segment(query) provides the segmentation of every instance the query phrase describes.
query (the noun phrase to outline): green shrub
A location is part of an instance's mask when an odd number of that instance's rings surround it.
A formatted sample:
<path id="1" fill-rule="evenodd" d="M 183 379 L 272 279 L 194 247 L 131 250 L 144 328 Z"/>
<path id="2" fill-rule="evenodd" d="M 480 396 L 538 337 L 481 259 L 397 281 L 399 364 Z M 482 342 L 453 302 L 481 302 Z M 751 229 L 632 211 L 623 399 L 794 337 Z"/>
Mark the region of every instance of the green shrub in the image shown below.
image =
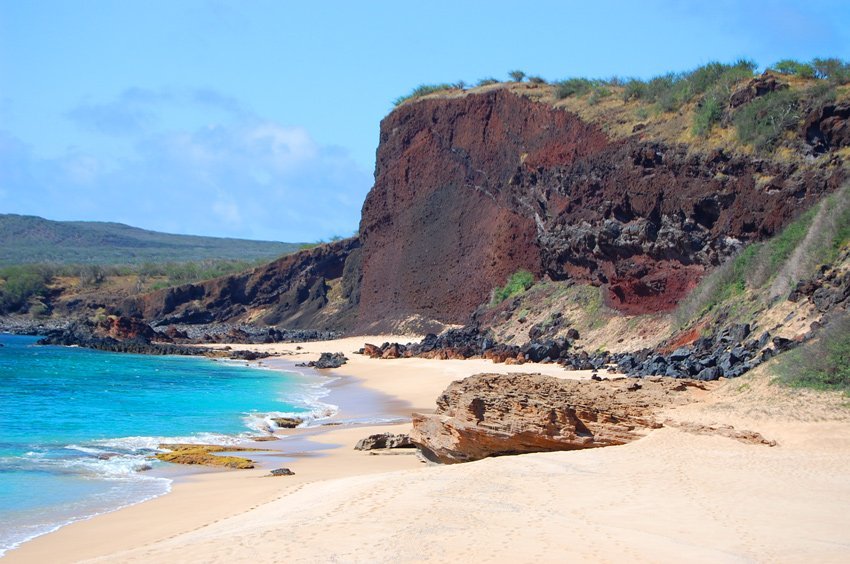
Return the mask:
<path id="1" fill-rule="evenodd" d="M 519 270 L 510 276 L 504 287 L 496 287 L 493 292 L 493 296 L 492 303 L 495 305 L 509 298 L 524 292 L 534 284 L 534 277 L 532 273 L 526 270 Z"/>
<path id="2" fill-rule="evenodd" d="M 445 83 L 441 84 L 426 85 L 424 84 L 416 87 L 409 95 L 401 96 L 394 101 L 394 106 L 398 106 L 406 101 L 418 98 L 430 94 L 447 90 L 451 90 L 455 87 L 450 84 Z"/>
<path id="3" fill-rule="evenodd" d="M 522 82 L 525 77 L 526 76 L 524 72 L 520 70 L 513 70 L 508 73 L 508 74 L 511 79 L 515 82 Z"/>
<path id="4" fill-rule="evenodd" d="M 808 79 L 815 79 L 826 80 L 838 85 L 845 84 L 850 82 L 850 64 L 839 59 L 835 58 L 815 58 L 809 63 L 801 63 L 795 60 L 787 59 L 780 61 L 773 65 L 773 70 L 782 74 L 797 76 Z"/>
<path id="5" fill-rule="evenodd" d="M 837 390 L 850 391 L 850 314 L 845 314 L 828 324 L 818 338 L 784 355 L 775 370 L 779 376 L 779 381 L 789 386 L 812 388 L 822 390 Z"/>
<path id="6" fill-rule="evenodd" d="M 635 117 L 640 120 L 646 120 L 650 116 L 650 112 L 648 108 L 644 107 L 638 107 L 634 113 Z"/>
<path id="7" fill-rule="evenodd" d="M 583 95 L 590 91 L 593 84 L 591 80 L 583 78 L 571 78 L 555 83 L 555 97 L 560 100 L 569 97 Z"/>
<path id="8" fill-rule="evenodd" d="M 725 105 L 715 96 L 706 96 L 695 110 L 692 129 L 694 134 L 700 136 L 707 136 L 715 124 L 720 122 L 723 115 Z"/>
<path id="9" fill-rule="evenodd" d="M 50 313 L 50 307 L 41 301 L 37 300 L 32 303 L 28 306 L 28 311 L 32 316 L 37 317 L 47 317 Z"/>
<path id="10" fill-rule="evenodd" d="M 815 78 L 815 69 L 809 64 L 801 63 L 797 61 L 789 59 L 785 59 L 778 62 L 772 66 L 772 69 L 781 74 L 797 76 L 804 78 Z"/>
<path id="11" fill-rule="evenodd" d="M 528 77 L 529 82 L 533 84 L 546 84 L 547 82 L 545 79 L 539 76 L 532 76 Z"/>
<path id="12" fill-rule="evenodd" d="M 100 285 L 106 279 L 106 273 L 103 267 L 99 265 L 82 265 L 79 270 L 80 287 L 91 287 Z"/>
<path id="13" fill-rule="evenodd" d="M 717 103 L 724 104 L 728 99 L 728 92 L 732 84 L 743 79 L 751 78 L 756 67 L 754 62 L 743 59 L 731 64 L 712 62 L 685 73 L 670 73 L 655 77 L 647 81 L 632 78 L 624 83 L 623 100 L 628 101 L 634 99 L 655 103 L 660 110 L 666 112 L 676 111 L 696 97 L 717 90 L 714 94 Z"/>
<path id="14" fill-rule="evenodd" d="M 816 78 L 830 81 L 836 84 L 844 84 L 850 81 L 850 65 L 836 58 L 821 59 L 817 58 L 812 60 L 811 65 L 814 69 Z"/>
<path id="15" fill-rule="evenodd" d="M 644 100 L 647 93 L 646 83 L 639 79 L 631 78 L 626 81 L 623 86 L 624 86 L 622 96 L 623 101 L 638 100 Z"/>
<path id="16" fill-rule="evenodd" d="M 45 297 L 47 293 L 47 285 L 51 281 L 53 274 L 50 269 L 39 265 L 23 265 L 6 267 L 0 270 L 0 279 L 4 280 L 0 288 L 0 313 L 10 313 L 27 310 L 30 300 L 34 298 L 39 300 Z"/>
<path id="17" fill-rule="evenodd" d="M 606 98 L 611 96 L 611 92 L 606 86 L 602 85 L 596 85 L 592 87 L 590 96 L 588 99 L 588 103 L 591 105 L 595 105 L 602 100 Z"/>
<path id="18" fill-rule="evenodd" d="M 791 90 L 781 90 L 772 92 L 756 99 L 740 108 L 736 113 L 733 121 L 736 128 L 738 138 L 741 142 L 753 145 L 758 150 L 770 150 L 778 143 L 785 131 L 797 125 L 800 118 L 798 94 Z"/>
<path id="19" fill-rule="evenodd" d="M 479 86 L 484 86 L 501 83 L 498 79 L 492 78 L 484 78 L 479 80 L 477 84 Z"/>

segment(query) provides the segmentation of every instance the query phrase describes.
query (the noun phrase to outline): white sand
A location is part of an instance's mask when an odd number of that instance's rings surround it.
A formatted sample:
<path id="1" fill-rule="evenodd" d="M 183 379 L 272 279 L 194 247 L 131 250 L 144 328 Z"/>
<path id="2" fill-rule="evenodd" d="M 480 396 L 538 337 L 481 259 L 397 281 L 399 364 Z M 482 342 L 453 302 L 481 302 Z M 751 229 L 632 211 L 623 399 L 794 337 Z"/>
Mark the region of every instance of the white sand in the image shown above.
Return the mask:
<path id="1" fill-rule="evenodd" d="M 310 439 L 338 446 L 326 456 L 304 458 L 285 464 L 297 473 L 291 478 L 263 478 L 261 470 L 197 475 L 162 498 L 66 527 L 7 553 L 8 562 L 62 562 L 98 558 L 110 562 L 230 562 L 237 561 L 350 562 L 475 561 L 564 562 L 690 561 L 850 562 L 850 425 L 847 408 L 834 403 L 829 409 L 820 407 L 820 395 L 777 392 L 758 375 L 723 386 L 705 402 L 676 409 L 670 415 L 680 420 L 733 424 L 738 428 L 755 430 L 780 443 L 776 448 L 743 444 L 727 438 L 695 435 L 667 427 L 629 445 L 594 450 L 505 457 L 452 466 L 427 466 L 408 455 L 377 456 L 351 450 L 355 441 L 375 431 L 403 431 L 408 427 L 333 428 Z M 503 366 L 484 361 L 372 360 L 349 354 L 350 362 L 336 372 L 355 376 L 361 384 L 397 398 L 390 411 L 431 410 L 435 398 L 450 381 L 477 372 L 543 371 L 560 377 L 566 374 L 556 366 Z M 318 350 L 349 353 L 362 345 L 363 338 L 305 345 L 298 358 L 314 359 Z M 259 348 L 294 351 L 293 345 L 267 345 Z M 378 344 L 391 338 L 374 337 L 366 340 Z"/>

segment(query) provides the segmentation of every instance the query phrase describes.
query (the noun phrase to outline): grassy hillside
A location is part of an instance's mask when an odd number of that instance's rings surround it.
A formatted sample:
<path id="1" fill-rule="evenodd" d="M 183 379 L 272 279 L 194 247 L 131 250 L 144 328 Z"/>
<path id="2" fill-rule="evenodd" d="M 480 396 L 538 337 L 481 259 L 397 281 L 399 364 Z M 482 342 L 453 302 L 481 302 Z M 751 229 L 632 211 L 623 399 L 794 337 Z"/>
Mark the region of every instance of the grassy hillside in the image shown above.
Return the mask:
<path id="1" fill-rule="evenodd" d="M 84 264 L 135 264 L 198 261 L 213 259 L 236 259 L 246 261 L 274 258 L 298 250 L 301 244 L 168 234 L 145 230 L 118 223 L 52 221 L 38 217 L 9 214 L 0 214 L 0 266 L 27 263 Z"/>

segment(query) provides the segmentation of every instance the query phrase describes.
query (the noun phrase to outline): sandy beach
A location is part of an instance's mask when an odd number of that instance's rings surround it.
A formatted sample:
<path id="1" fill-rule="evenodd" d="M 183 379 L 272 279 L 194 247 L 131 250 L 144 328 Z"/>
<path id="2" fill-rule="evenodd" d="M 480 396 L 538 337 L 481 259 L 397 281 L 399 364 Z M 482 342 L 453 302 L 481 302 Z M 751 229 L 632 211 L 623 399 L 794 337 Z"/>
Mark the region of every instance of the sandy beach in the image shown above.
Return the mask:
<path id="1" fill-rule="evenodd" d="M 763 369 L 718 385 L 700 402 L 670 410 L 670 419 L 759 431 L 778 446 L 745 444 L 725 437 L 696 435 L 668 425 L 633 443 L 610 448 L 495 458 L 453 466 L 426 465 L 411 453 L 377 455 L 352 450 L 356 441 L 374 432 L 407 432 L 409 424 L 316 427 L 282 432 L 293 437 L 269 444 L 283 452 L 269 454 L 262 463 L 290 467 L 296 475 L 271 479 L 266 469 L 203 472 L 181 479 L 164 497 L 70 525 L 7 553 L 7 562 L 176 562 L 403 562 L 473 560 L 478 561 L 561 562 L 683 561 L 694 562 L 846 562 L 850 547 L 850 413 L 846 397 L 777 389 Z M 340 419 L 376 409 L 381 416 L 407 417 L 412 411 L 432 412 L 436 397 L 451 381 L 482 372 L 538 372 L 560 377 L 589 377 L 589 373 L 568 373 L 556 365 L 505 366 L 482 360 L 446 361 L 420 359 L 375 360 L 351 353 L 367 342 L 406 341 L 399 337 L 374 336 L 315 343 L 244 346 L 283 353 L 288 361 L 316 359 L 320 352 L 344 352 L 351 361 L 331 374 L 340 376 L 330 397 L 341 404 Z"/>

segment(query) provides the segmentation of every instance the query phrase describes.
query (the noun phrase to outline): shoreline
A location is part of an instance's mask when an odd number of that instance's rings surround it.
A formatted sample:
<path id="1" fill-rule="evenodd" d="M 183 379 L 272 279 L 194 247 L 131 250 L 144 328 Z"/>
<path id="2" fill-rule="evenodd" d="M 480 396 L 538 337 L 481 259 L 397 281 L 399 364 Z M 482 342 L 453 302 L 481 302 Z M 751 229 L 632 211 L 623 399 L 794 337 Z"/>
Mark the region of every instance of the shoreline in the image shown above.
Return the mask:
<path id="1" fill-rule="evenodd" d="M 330 417 L 317 419 L 318 423 L 293 429 L 275 429 L 276 441 L 255 442 L 248 439 L 236 444 L 269 450 L 249 455 L 258 463 L 255 469 L 234 471 L 202 467 L 180 467 L 166 473 L 171 482 L 169 491 L 155 497 L 65 524 L 50 532 L 37 536 L 6 552 L 3 560 L 29 562 L 51 557 L 54 541 L 68 546 L 61 553 L 70 554 L 79 548 L 86 555 L 99 534 L 95 532 L 102 522 L 124 522 L 125 514 L 130 523 L 147 521 L 148 513 L 173 512 L 174 507 L 165 501 L 176 498 L 180 507 L 202 491 L 224 488 L 239 489 L 240 477 L 265 493 L 240 502 L 228 495 L 227 506 L 247 510 L 249 500 L 254 502 L 291 485 L 326 479 L 423 467 L 412 450 L 396 455 L 375 456 L 353 450 L 353 445 L 362 438 L 375 433 L 403 433 L 410 430 L 410 414 L 416 411 L 432 411 L 437 396 L 451 381 L 476 372 L 491 370 L 516 371 L 521 367 L 498 365 L 484 359 L 439 361 L 420 359 L 375 360 L 352 353 L 368 342 L 417 340 L 419 336 L 394 336 L 384 335 L 299 343 L 252 344 L 220 344 L 212 347 L 279 352 L 283 355 L 247 362 L 238 358 L 220 360 L 280 372 L 294 372 L 306 378 L 333 378 L 332 382 L 320 384 L 329 391 L 318 400 L 338 408 Z M 321 370 L 295 366 L 296 363 L 317 359 L 320 352 L 344 352 L 350 361 L 338 369 Z M 419 391 L 407 389 L 409 381 L 400 387 L 392 383 L 394 368 L 400 361 L 406 373 L 433 381 Z M 267 478 L 269 471 L 278 466 L 288 466 L 297 472 L 295 476 L 270 479 L 277 484 L 257 484 L 254 478 Z M 521 369 L 526 372 L 546 371 L 561 375 L 565 372 L 559 366 L 528 363 Z M 434 361 L 447 370 L 437 378 L 432 374 Z M 78 541 L 74 537 L 87 537 L 90 528 L 93 536 L 89 541 Z M 213 516 L 223 517 L 228 511 L 212 511 Z M 196 519 L 185 519 L 186 524 L 197 525 Z M 129 531 L 122 531 L 122 537 L 133 538 Z M 299 467 L 303 467 L 307 475 L 300 478 Z M 155 528 L 150 536 L 159 535 L 159 528 Z"/>
<path id="2" fill-rule="evenodd" d="M 376 455 L 352 450 L 355 442 L 373 432 L 406 432 L 411 424 L 310 427 L 279 432 L 312 449 L 284 464 L 296 471 L 294 476 L 267 479 L 265 470 L 203 473 L 185 478 L 166 496 L 69 526 L 29 542 L 5 556 L 9 562 L 73 562 L 90 559 L 112 562 L 207 561 L 445 561 L 449 559 L 563 561 L 673 560 L 706 561 L 841 561 L 850 545 L 850 534 L 843 525 L 850 499 L 850 414 L 839 397 L 829 409 L 822 405 L 823 396 L 778 389 L 767 384 L 768 374 L 756 374 L 723 383 L 701 402 L 669 410 L 675 419 L 757 430 L 780 443 L 776 448 L 748 445 L 720 436 L 697 436 L 672 427 L 660 428 L 641 440 L 618 447 L 495 458 L 451 466 L 427 466 L 411 455 Z M 560 377 L 588 377 L 590 373 L 572 374 L 555 365 L 504 366 L 481 360 L 371 359 L 349 353 L 365 342 L 382 342 L 375 336 L 316 343 L 241 346 L 250 349 L 274 348 L 294 362 L 313 359 L 321 352 L 344 352 L 350 361 L 327 374 L 377 393 L 403 411 L 432 411 L 436 397 L 451 381 L 478 372 L 541 372 Z"/>
<path id="3" fill-rule="evenodd" d="M 299 402 L 310 411 L 298 414 L 308 422 L 309 426 L 301 429 L 298 435 L 283 435 L 278 428 L 277 441 L 255 441 L 251 437 L 260 437 L 260 429 L 252 430 L 251 415 L 246 413 L 244 430 L 235 434 L 220 434 L 221 442 L 211 438 L 208 443 L 264 449 L 250 455 L 256 462 L 258 468 L 269 470 L 274 462 L 287 461 L 313 455 L 320 455 L 325 446 L 308 441 L 307 437 L 322 431 L 326 421 L 334 421 L 339 413 L 338 406 L 326 403 L 322 400 L 329 396 L 342 398 L 344 404 L 349 402 L 345 399 L 354 389 L 354 382 L 346 382 L 344 377 L 331 376 L 329 381 L 325 381 L 326 377 L 311 368 L 296 367 L 290 360 L 273 358 L 252 361 L 236 358 L 204 358 L 205 361 L 226 363 L 255 370 L 267 370 L 288 377 L 294 377 L 305 390 L 316 389 L 315 396 L 306 390 Z M 32 533 L 0 551 L 0 558 L 6 557 L 33 541 L 74 524 L 90 521 L 170 494 L 175 486 L 199 476 L 221 472 L 227 470 L 209 466 L 174 464 L 162 464 L 148 470 L 137 470 L 125 479 L 133 481 L 154 482 L 160 485 L 155 491 L 140 492 L 138 497 L 129 496 L 116 504 L 104 501 L 99 505 L 94 503 L 93 499 L 85 500 L 86 509 L 76 514 L 67 516 L 44 530 Z M 177 437 L 162 437 L 162 442 L 177 442 L 195 440 L 191 434 Z M 279 456 L 284 451 L 294 451 L 286 457 Z M 286 403 L 292 402 L 292 398 L 281 398 Z M 271 411 L 271 415 L 290 413 Z M 177 358 L 201 358 L 173 355 Z M 344 387 L 349 391 L 338 391 L 338 387 Z M 322 412 L 326 409 L 334 411 L 329 414 Z M 134 353 L 111 353 L 124 355 Z M 319 424 L 309 424 L 316 420 Z"/>

